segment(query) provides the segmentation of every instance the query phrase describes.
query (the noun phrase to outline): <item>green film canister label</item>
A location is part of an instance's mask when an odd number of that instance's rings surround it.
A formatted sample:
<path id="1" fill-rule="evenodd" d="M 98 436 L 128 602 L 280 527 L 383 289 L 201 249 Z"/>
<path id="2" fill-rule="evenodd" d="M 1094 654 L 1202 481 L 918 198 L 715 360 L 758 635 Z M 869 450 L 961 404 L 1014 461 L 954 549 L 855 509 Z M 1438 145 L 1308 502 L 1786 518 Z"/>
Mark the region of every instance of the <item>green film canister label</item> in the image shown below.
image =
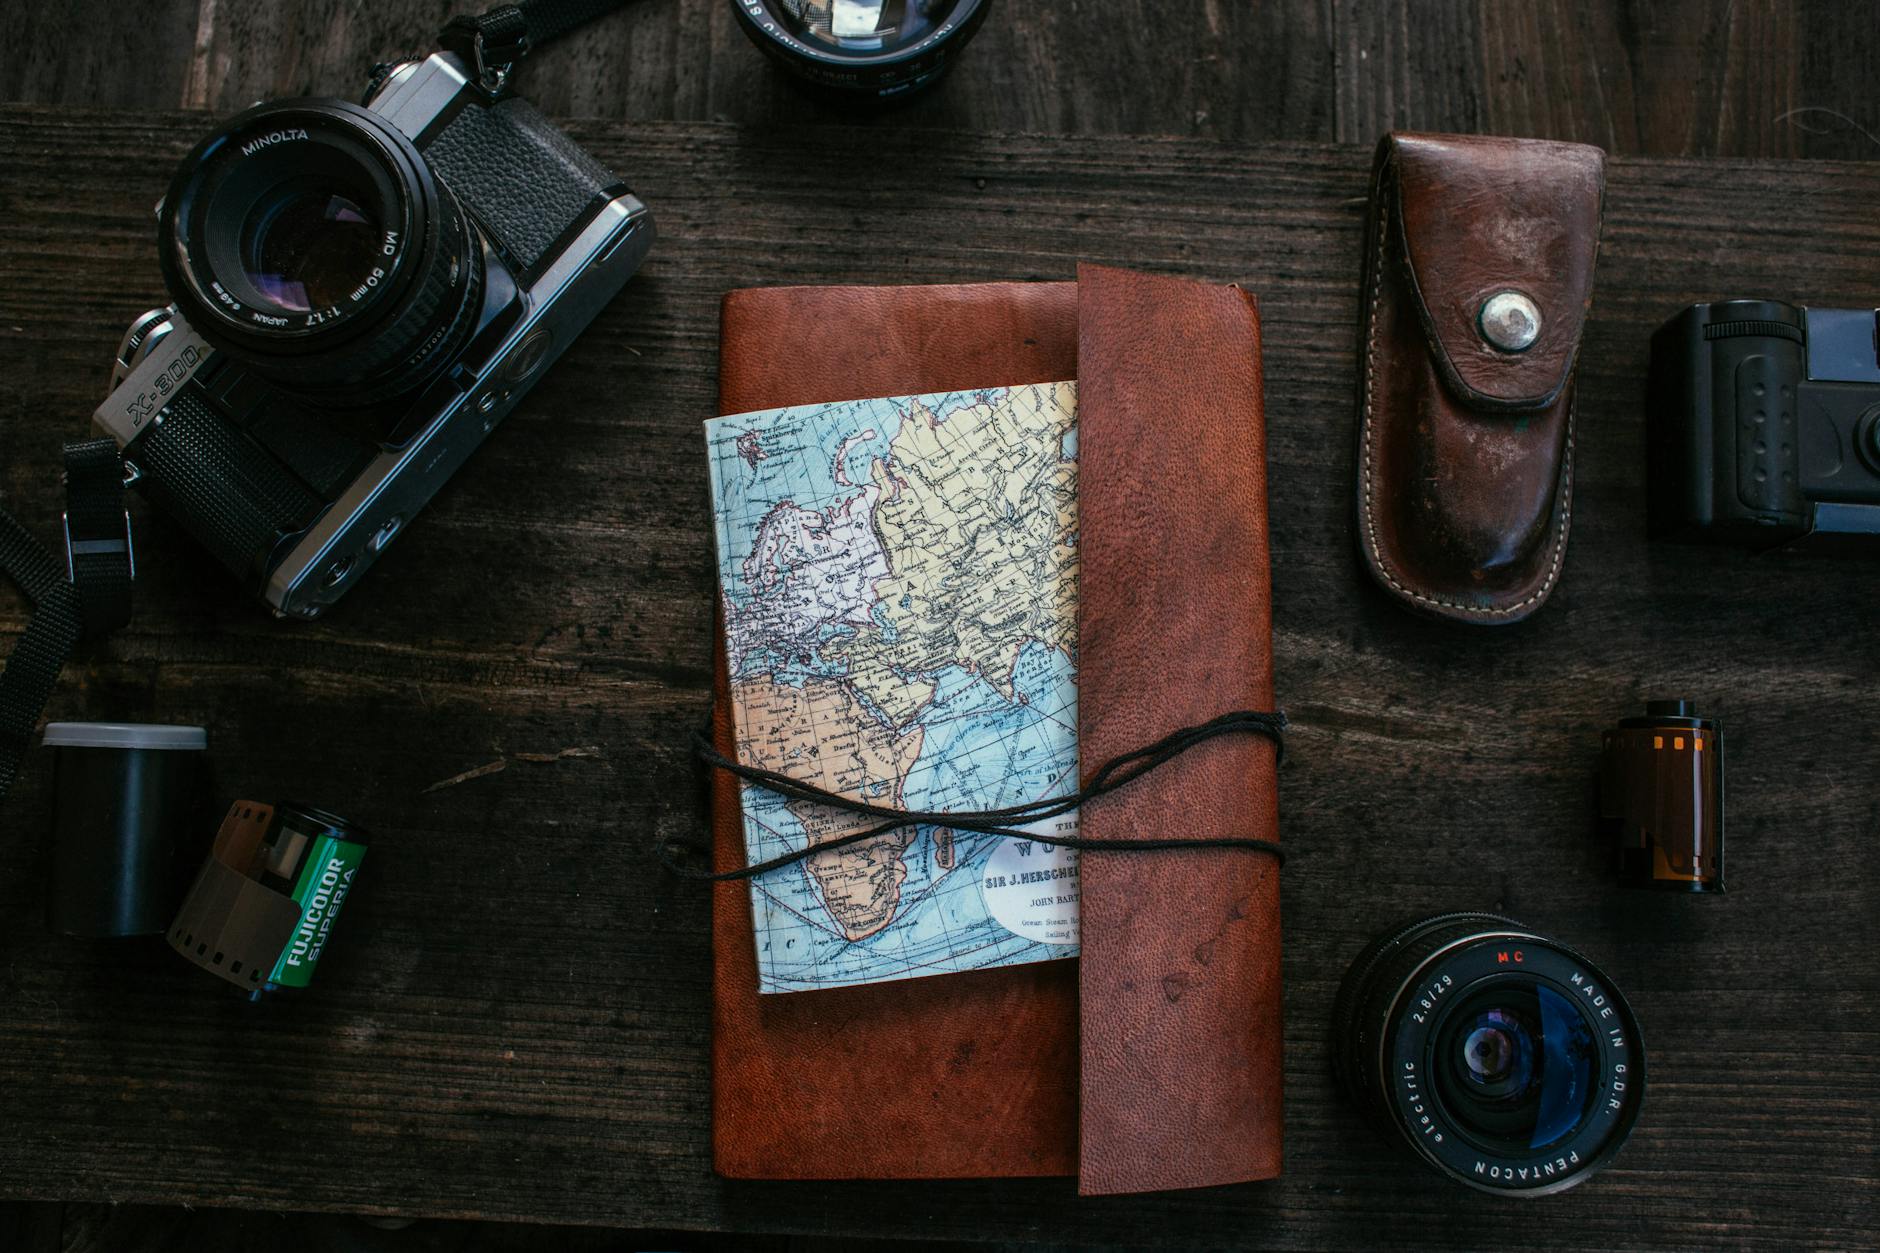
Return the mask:
<path id="1" fill-rule="evenodd" d="M 366 850 L 366 846 L 328 836 L 317 837 L 304 861 L 290 895 L 302 911 L 290 941 L 267 978 L 271 984 L 292 987 L 307 987 Z"/>

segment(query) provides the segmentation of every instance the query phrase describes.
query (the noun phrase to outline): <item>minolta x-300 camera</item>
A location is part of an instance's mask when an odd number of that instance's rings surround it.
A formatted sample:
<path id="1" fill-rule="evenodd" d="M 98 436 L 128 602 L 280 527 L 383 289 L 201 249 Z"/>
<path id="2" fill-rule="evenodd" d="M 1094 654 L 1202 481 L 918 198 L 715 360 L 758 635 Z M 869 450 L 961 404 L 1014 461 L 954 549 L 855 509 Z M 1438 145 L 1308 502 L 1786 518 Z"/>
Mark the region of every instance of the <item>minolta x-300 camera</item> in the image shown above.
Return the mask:
<path id="1" fill-rule="evenodd" d="M 617 178 L 493 75 L 477 73 L 452 51 L 382 69 L 363 107 L 330 98 L 265 102 L 235 117 L 188 155 L 158 209 L 160 263 L 173 306 L 138 319 L 120 351 L 114 389 L 93 420 L 121 446 L 127 476 L 279 614 L 312 619 L 337 600 L 636 271 L 654 235 L 646 208 Z"/>
<path id="2" fill-rule="evenodd" d="M 1880 310 L 1796 307 L 1771 300 L 1731 300 L 1693 305 L 1664 325 L 1652 338 L 1648 432 L 1651 530 L 1655 535 L 1771 547 L 1805 539 L 1811 546 L 1880 544 Z"/>

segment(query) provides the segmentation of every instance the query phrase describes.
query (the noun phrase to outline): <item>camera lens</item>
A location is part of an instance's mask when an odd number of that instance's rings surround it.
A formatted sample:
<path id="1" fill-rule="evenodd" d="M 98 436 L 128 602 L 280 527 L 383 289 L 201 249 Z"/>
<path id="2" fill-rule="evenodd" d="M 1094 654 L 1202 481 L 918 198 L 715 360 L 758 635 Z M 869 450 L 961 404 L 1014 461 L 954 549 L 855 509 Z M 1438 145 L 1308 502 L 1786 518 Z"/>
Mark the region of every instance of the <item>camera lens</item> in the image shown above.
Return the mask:
<path id="1" fill-rule="evenodd" d="M 1575 1185 L 1609 1161 L 1629 1134 L 1643 1098 L 1644 1060 L 1637 1024 L 1619 991 L 1583 957 L 1511 920 L 1488 914 L 1460 913 L 1421 919 L 1387 933 L 1367 947 L 1345 977 L 1334 1012 L 1333 1056 L 1339 1077 L 1352 1097 L 1388 1135 L 1436 1170 L 1471 1187 L 1498 1193 L 1541 1194 Z"/>
<path id="2" fill-rule="evenodd" d="M 1551 987 L 1515 982 L 1482 992 L 1449 1018 L 1436 1047 L 1438 1060 L 1448 1057 L 1450 1064 L 1432 1070 L 1438 1097 L 1469 1134 L 1513 1152 L 1545 1149 L 1565 1137 L 1590 1111 L 1597 1044 L 1591 1023 L 1578 1007 Z"/>
<path id="3" fill-rule="evenodd" d="M 381 227 L 375 216 L 359 202 L 367 198 L 355 190 L 330 186 L 283 183 L 257 203 L 243 226 L 240 250 L 246 278 L 279 309 L 302 314 L 338 303 L 368 278 L 378 259 Z"/>
<path id="4" fill-rule="evenodd" d="M 937 81 L 983 22 L 992 0 L 732 0 L 732 7 L 751 40 L 793 74 L 821 90 L 851 98 L 891 99 L 908 95 Z"/>
<path id="5" fill-rule="evenodd" d="M 159 214 L 160 256 L 169 292 L 189 322 L 209 341 L 285 388 L 327 405 L 368 404 L 420 387 L 453 358 L 473 328 L 482 296 L 484 269 L 480 241 L 454 197 L 401 132 L 369 111 L 338 100 L 296 100 L 260 105 L 234 118 L 184 159 Z"/>
<path id="6" fill-rule="evenodd" d="M 786 0 L 777 7 L 789 17 L 796 33 L 826 47 L 849 52 L 874 52 L 905 46 L 929 35 L 938 25 L 938 13 L 953 6 L 915 0 L 836 0 L 822 5 L 809 0 Z"/>

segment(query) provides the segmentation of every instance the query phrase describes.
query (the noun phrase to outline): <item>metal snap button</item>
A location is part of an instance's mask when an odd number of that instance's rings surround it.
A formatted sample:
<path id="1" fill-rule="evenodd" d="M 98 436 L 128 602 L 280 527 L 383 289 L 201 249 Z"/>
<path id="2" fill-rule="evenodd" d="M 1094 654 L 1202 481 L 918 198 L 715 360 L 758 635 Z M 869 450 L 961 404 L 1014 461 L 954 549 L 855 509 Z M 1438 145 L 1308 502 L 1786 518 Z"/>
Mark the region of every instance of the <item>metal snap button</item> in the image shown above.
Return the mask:
<path id="1" fill-rule="evenodd" d="M 1481 307 L 1478 319 L 1479 329 L 1484 340 L 1497 349 L 1512 353 L 1524 351 L 1537 341 L 1541 327 L 1540 313 L 1534 302 L 1526 296 L 1514 290 L 1504 290 L 1489 297 Z"/>

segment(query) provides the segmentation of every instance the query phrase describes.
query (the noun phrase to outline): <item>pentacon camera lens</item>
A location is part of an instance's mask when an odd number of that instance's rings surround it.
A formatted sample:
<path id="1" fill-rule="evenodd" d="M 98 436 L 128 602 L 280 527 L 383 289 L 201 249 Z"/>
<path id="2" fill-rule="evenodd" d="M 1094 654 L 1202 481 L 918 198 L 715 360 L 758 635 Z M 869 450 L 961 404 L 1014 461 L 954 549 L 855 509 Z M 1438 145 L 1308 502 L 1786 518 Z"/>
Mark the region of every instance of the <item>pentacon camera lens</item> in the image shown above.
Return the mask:
<path id="1" fill-rule="evenodd" d="M 992 0 L 732 0 L 733 9 L 751 40 L 793 74 L 820 90 L 852 98 L 890 99 L 911 94 L 938 80 L 984 20 Z"/>
<path id="2" fill-rule="evenodd" d="M 273 381 L 310 399 L 337 405 L 371 403 L 421 386 L 453 357 L 473 328 L 482 296 L 484 263 L 480 241 L 456 200 L 402 132 L 369 111 L 339 100 L 297 100 L 264 104 L 239 115 L 197 147 L 181 165 L 159 212 L 160 258 L 169 292 L 188 322 L 213 344 Z"/>
<path id="3" fill-rule="evenodd" d="M 1425 918 L 1388 932 L 1368 946 L 1346 975 L 1334 1009 L 1332 1049 L 1335 1069 L 1349 1094 L 1385 1133 L 1443 1175 L 1485 1192 L 1529 1195 L 1552 1193 L 1580 1182 L 1609 1161 L 1629 1135 L 1642 1103 L 1645 1067 L 1638 1025 L 1624 998 L 1606 977 L 1580 954 L 1509 919 L 1485 913 L 1454 913 Z"/>

